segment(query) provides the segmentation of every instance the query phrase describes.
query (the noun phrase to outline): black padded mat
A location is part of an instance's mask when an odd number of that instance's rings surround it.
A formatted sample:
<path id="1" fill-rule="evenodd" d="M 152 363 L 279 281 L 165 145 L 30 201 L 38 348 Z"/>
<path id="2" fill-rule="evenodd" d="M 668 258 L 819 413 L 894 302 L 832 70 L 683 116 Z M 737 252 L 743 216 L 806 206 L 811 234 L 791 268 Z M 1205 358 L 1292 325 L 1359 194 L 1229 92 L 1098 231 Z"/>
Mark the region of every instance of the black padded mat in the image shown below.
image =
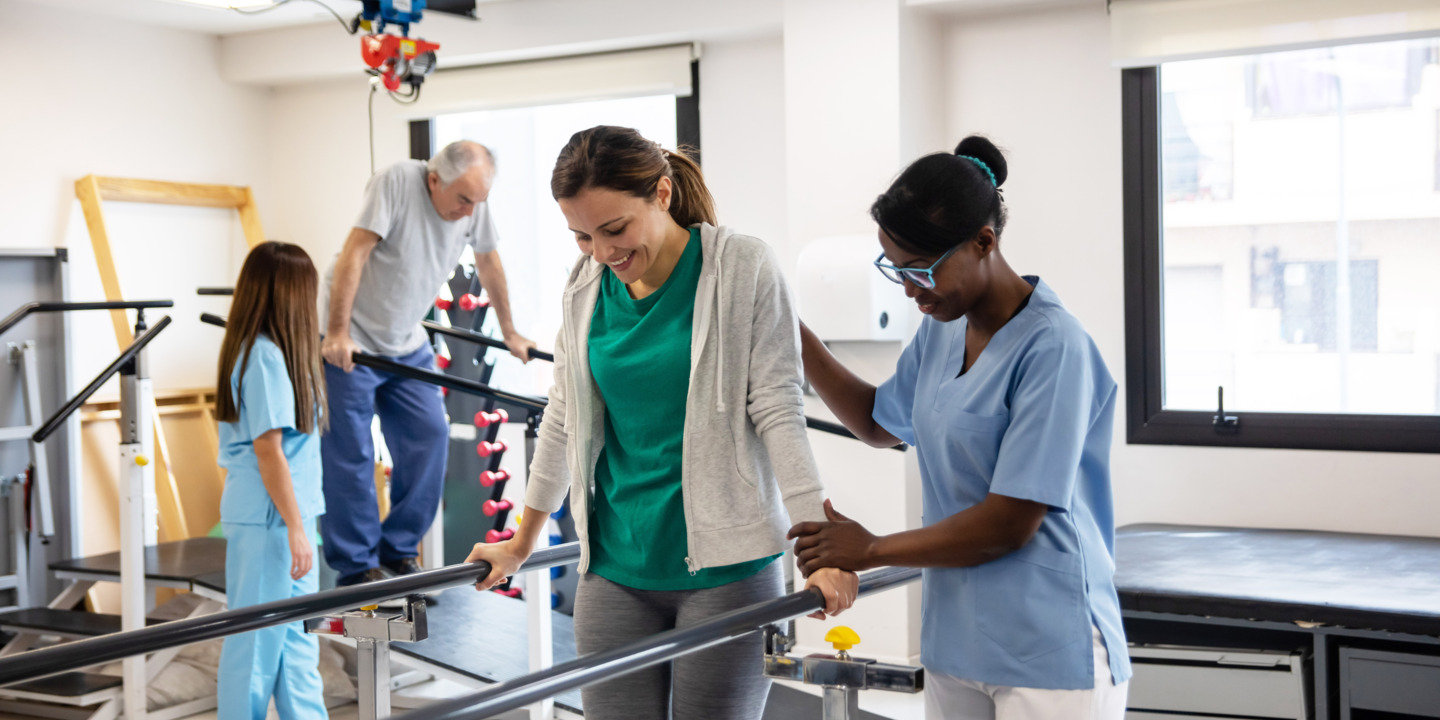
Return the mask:
<path id="1" fill-rule="evenodd" d="M 122 678 L 118 676 L 79 672 L 71 672 L 23 683 L 7 686 L 11 689 L 69 698 L 77 698 L 93 693 L 122 686 Z"/>
<path id="2" fill-rule="evenodd" d="M 13 630 L 25 630 L 39 632 L 54 632 L 74 636 L 98 636 L 120 632 L 122 628 L 122 616 L 73 610 L 62 610 L 46 608 L 29 608 L 0 613 L 0 626 Z M 162 624 L 165 620 L 147 618 L 147 625 Z"/>
<path id="3" fill-rule="evenodd" d="M 145 548 L 145 572 L 148 579 L 188 583 L 198 576 L 219 572 L 223 574 L 225 566 L 225 539 L 204 537 L 163 543 Z M 51 570 L 59 572 L 69 571 L 119 576 L 120 552 L 113 552 L 84 558 L 55 562 L 50 565 Z"/>
<path id="4" fill-rule="evenodd" d="M 193 578 L 193 583 L 198 586 L 212 590 L 222 594 L 226 593 L 225 574 L 224 570 L 198 575 Z"/>
<path id="5" fill-rule="evenodd" d="M 1440 636 L 1440 539 L 1305 531 L 1250 529 L 1149 524 L 1127 526 L 1117 531 L 1115 580 L 1123 610 L 1288 622 L 1303 621 L 1361 629 Z"/>

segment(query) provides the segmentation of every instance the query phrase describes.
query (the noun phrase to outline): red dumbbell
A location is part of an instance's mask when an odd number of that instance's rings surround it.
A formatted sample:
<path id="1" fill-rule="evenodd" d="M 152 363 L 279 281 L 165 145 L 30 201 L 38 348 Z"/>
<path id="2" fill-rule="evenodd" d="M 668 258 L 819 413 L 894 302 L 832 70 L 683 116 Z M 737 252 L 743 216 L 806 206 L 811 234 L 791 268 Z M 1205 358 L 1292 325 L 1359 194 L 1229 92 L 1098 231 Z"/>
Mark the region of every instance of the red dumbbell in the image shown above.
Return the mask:
<path id="1" fill-rule="evenodd" d="M 502 453 L 508 449 L 508 445 L 504 440 L 493 442 L 483 441 L 477 444 L 477 452 L 480 457 L 488 457 L 493 454 L 498 453 Z"/>
<path id="2" fill-rule="evenodd" d="M 449 369 L 452 361 L 449 357 L 442 355 L 438 355 L 435 360 L 437 368 L 441 370 Z"/>
<path id="3" fill-rule="evenodd" d="M 512 598 L 520 598 L 522 595 L 522 590 L 519 588 L 512 588 L 504 590 L 496 589 L 493 592 Z"/>
<path id="4" fill-rule="evenodd" d="M 495 516 L 498 512 L 507 511 L 513 508 L 513 503 L 508 500 L 502 500 L 498 501 L 492 500 L 486 500 L 482 506 L 482 512 L 487 516 Z"/>
<path id="5" fill-rule="evenodd" d="M 435 304 L 437 308 L 443 311 L 449 311 L 452 305 L 452 301 L 437 297 Z"/>
<path id="6" fill-rule="evenodd" d="M 504 482 L 512 478 L 511 473 L 507 470 L 501 469 L 497 471 L 486 471 L 481 473 L 479 477 L 480 484 L 484 487 L 491 487 L 500 482 Z"/>
<path id="7" fill-rule="evenodd" d="M 509 418 L 507 410 L 500 409 L 494 412 L 489 412 L 483 411 L 477 412 L 474 418 L 474 423 L 477 427 L 484 428 L 488 427 L 493 424 L 499 423 L 508 422 Z"/>
<path id="8" fill-rule="evenodd" d="M 387 479 L 391 477 L 393 472 L 393 467 L 389 466 L 384 467 L 384 474 Z"/>
<path id="9" fill-rule="evenodd" d="M 495 543 L 511 539 L 514 535 L 514 531 L 510 529 L 506 529 L 502 531 L 492 530 L 486 532 L 486 543 Z"/>
<path id="10" fill-rule="evenodd" d="M 481 307 L 488 307 L 488 301 L 480 298 L 472 294 L 467 293 L 459 298 L 458 303 L 461 310 L 466 311 L 472 311 Z"/>
<path id="11" fill-rule="evenodd" d="M 449 388 L 447 387 L 442 387 L 441 390 L 442 397 L 448 396 Z"/>

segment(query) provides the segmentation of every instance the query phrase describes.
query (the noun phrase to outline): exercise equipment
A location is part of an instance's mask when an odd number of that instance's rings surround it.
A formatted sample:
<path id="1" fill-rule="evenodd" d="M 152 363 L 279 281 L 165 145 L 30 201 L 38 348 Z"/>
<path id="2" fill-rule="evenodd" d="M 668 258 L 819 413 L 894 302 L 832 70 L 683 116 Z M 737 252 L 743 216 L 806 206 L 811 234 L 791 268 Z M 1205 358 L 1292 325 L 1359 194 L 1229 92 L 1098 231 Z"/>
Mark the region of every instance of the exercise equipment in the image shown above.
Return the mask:
<path id="1" fill-rule="evenodd" d="M 768 677 L 823 686 L 822 713 L 824 720 L 853 720 L 861 716 L 858 704 L 859 690 L 874 689 L 910 693 L 920 692 L 924 686 L 924 672 L 922 667 L 887 664 L 851 656 L 848 651 L 860 642 L 858 634 L 848 627 L 838 626 L 828 631 L 824 638 L 836 650 L 836 654 L 815 653 L 799 659 L 786 655 L 791 648 L 790 638 L 775 625 L 769 625 L 764 630 L 765 647 L 764 674 Z"/>
<path id="2" fill-rule="evenodd" d="M 502 440 L 493 442 L 483 441 L 477 444 L 476 450 L 478 455 L 483 458 L 487 458 L 491 456 L 508 450 L 508 443 Z"/>
<path id="3" fill-rule="evenodd" d="M 482 487 L 492 487 L 498 483 L 506 481 L 510 479 L 511 475 L 508 470 L 502 468 L 497 471 L 488 470 L 481 473 L 479 480 Z"/>
<path id="4" fill-rule="evenodd" d="M 11 347 L 8 360 L 21 369 L 22 395 L 25 408 L 25 425 L 0 429 L 0 442 L 23 441 L 27 443 L 31 461 L 30 467 L 24 474 L 9 478 L 0 478 L 0 486 L 8 500 L 14 568 L 13 574 L 0 577 L 0 589 L 13 588 L 16 594 L 16 607 L 32 607 L 40 602 L 30 589 L 28 560 L 29 514 L 32 499 L 39 526 L 37 534 L 42 543 L 47 543 L 55 533 L 51 483 L 48 458 L 43 446 L 44 438 L 53 433 L 53 428 L 37 439 L 41 415 L 38 351 L 34 340 L 27 340 Z M 127 302 L 34 302 L 25 304 L 0 321 L 0 336 L 31 315 L 38 313 L 56 313 L 95 310 L 138 310 L 172 307 L 172 301 L 131 301 Z"/>
<path id="5" fill-rule="evenodd" d="M 474 415 L 474 422 L 475 426 L 481 428 L 487 428 L 491 425 L 501 423 L 508 422 L 509 418 L 509 413 L 502 408 L 494 412 L 479 411 Z"/>
<path id="6" fill-rule="evenodd" d="M 1147 650 L 1132 654 L 1131 710 L 1166 711 L 1166 717 L 1229 716 L 1334 718 L 1361 717 L 1361 711 L 1388 713 L 1384 717 L 1440 718 L 1440 572 L 1440 539 L 1311 531 L 1151 524 L 1125 526 L 1116 531 L 1116 586 L 1128 640 L 1133 644 L 1184 652 L 1158 653 Z M 1214 648 L 1227 650 L 1224 658 L 1215 658 Z"/>
<path id="7" fill-rule="evenodd" d="M 121 589 L 120 629 L 129 631 L 146 627 L 146 548 L 157 545 L 157 521 L 154 482 L 152 412 L 153 397 L 146 348 L 172 321 L 166 315 L 153 328 L 147 327 L 144 309 L 173 306 L 171 301 L 149 301 L 137 303 L 92 303 L 80 308 L 51 307 L 56 311 L 68 309 L 134 309 L 138 312 L 134 330 L 136 338 L 109 366 L 35 430 L 30 439 L 40 445 L 113 376 L 120 375 L 121 444 L 117 494 L 120 502 L 120 551 L 114 557 Z M 90 716 L 102 717 L 119 711 L 122 701 L 128 717 L 143 720 L 147 711 L 146 687 L 152 675 L 147 673 L 145 655 L 125 658 L 118 694 L 114 679 L 74 672 L 61 681 L 2 694 L 24 700 L 42 700 L 53 703 L 97 706 Z M 45 633 L 37 626 L 47 623 L 91 628 L 76 615 L 65 612 L 70 607 L 52 602 L 48 612 L 19 611 L 23 616 L 9 615 L 0 617 L 0 623 L 13 622 L 29 626 L 27 632 L 16 638 L 0 654 L 22 651 Z M 78 578 L 57 600 L 73 605 L 96 579 Z M 155 671 L 173 657 L 157 659 Z"/>

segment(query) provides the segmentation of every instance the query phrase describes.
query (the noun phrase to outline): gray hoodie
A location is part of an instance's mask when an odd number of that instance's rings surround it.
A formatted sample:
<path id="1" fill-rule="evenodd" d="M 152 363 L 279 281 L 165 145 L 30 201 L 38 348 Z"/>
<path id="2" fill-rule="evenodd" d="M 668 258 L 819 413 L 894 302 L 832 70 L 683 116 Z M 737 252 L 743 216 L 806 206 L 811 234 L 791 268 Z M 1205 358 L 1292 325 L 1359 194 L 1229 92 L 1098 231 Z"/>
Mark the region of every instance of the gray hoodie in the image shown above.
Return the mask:
<path id="1" fill-rule="evenodd" d="M 696 292 L 691 348 L 691 367 L 685 417 L 681 481 L 688 542 L 687 562 L 690 572 L 772 556 L 788 549 L 785 533 L 793 523 L 824 520 L 821 481 L 806 435 L 798 322 L 791 295 L 771 250 L 759 240 L 701 223 L 702 268 Z M 562 299 L 563 323 L 554 347 L 554 379 L 529 474 L 525 500 L 528 506 L 551 513 L 561 507 L 567 491 L 581 545 L 580 573 L 587 572 L 589 559 L 587 531 L 596 465 L 605 440 L 605 406 L 589 367 L 588 336 L 605 266 L 586 256 L 575 265 Z"/>

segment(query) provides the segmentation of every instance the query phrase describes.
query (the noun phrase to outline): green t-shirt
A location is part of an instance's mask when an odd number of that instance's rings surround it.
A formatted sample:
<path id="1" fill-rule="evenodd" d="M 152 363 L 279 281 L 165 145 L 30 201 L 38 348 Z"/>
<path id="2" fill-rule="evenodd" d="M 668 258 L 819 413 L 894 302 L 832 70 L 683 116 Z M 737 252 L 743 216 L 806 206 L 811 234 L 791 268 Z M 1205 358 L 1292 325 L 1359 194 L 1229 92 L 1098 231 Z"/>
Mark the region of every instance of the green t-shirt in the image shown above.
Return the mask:
<path id="1" fill-rule="evenodd" d="M 589 358 L 594 379 L 605 401 L 605 443 L 596 465 L 596 492 L 589 528 L 590 570 L 615 583 L 641 590 L 689 590 L 716 587 L 751 576 L 779 556 L 690 573 L 686 560 L 688 545 L 682 493 L 683 436 L 689 383 L 695 295 L 702 265 L 699 232 L 693 228 L 686 248 L 667 281 L 652 294 L 637 301 L 607 267 L 589 330 Z"/>

